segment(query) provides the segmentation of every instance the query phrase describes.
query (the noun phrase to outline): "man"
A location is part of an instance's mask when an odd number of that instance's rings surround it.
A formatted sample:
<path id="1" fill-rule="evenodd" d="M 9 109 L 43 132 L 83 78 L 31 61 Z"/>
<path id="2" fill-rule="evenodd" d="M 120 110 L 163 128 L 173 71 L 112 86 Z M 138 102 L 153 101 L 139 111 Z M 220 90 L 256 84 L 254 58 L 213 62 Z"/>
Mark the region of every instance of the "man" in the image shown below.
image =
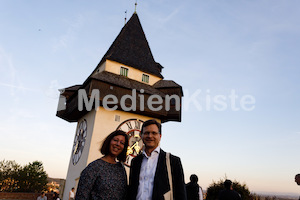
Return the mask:
<path id="1" fill-rule="evenodd" d="M 132 160 L 130 172 L 129 184 L 128 199 L 133 200 L 164 200 L 164 194 L 170 190 L 170 186 L 168 178 L 167 168 L 166 163 L 166 153 L 161 149 L 159 145 L 161 138 L 161 124 L 154 120 L 149 120 L 144 122 L 141 131 L 141 137 L 145 147 L 144 152 Z M 181 162 L 179 157 L 173 156 L 175 155 L 170 155 L 170 159 L 172 175 L 173 191 L 173 198 L 176 200 L 187 200 L 186 194 L 183 171 Z"/>
<path id="2" fill-rule="evenodd" d="M 40 193 L 42 194 L 36 199 L 39 200 L 47 200 L 47 197 L 46 197 L 44 192 Z"/>
<path id="3" fill-rule="evenodd" d="M 228 180 L 225 180 L 224 184 L 225 190 L 221 191 L 219 196 L 219 200 L 242 200 L 240 194 L 233 190 L 232 185 L 232 181 Z"/>
<path id="4" fill-rule="evenodd" d="M 297 174 L 295 177 L 295 182 L 298 184 L 296 185 L 300 185 L 300 174 Z"/>
<path id="5" fill-rule="evenodd" d="M 300 174 L 297 174 L 295 177 L 295 182 L 298 184 L 296 185 L 300 185 Z M 300 196 L 299 199 L 300 200 Z"/>
<path id="6" fill-rule="evenodd" d="M 74 200 L 75 198 L 75 192 L 74 194 L 75 189 L 73 186 L 71 190 L 69 193 L 69 200 Z"/>
<path id="7" fill-rule="evenodd" d="M 186 185 L 187 199 L 190 200 L 203 200 L 203 192 L 202 188 L 198 185 L 198 179 L 197 175 L 193 174 L 190 177 L 190 182 L 187 184 Z"/>

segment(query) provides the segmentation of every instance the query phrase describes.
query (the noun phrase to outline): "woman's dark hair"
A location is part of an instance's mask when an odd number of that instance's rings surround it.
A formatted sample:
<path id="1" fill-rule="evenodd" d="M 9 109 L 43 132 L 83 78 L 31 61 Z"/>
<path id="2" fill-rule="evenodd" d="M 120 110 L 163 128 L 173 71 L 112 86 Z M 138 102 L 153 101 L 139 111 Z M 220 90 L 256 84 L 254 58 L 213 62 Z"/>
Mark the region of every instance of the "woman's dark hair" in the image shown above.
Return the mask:
<path id="1" fill-rule="evenodd" d="M 150 120 L 145 121 L 142 126 L 141 130 L 141 134 L 143 134 L 143 132 L 144 128 L 150 125 L 155 124 L 158 128 L 160 135 L 161 133 L 161 124 L 154 119 L 150 119 Z"/>
<path id="2" fill-rule="evenodd" d="M 112 139 L 116 136 L 121 135 L 125 137 L 125 142 L 123 151 L 117 156 L 117 159 L 120 161 L 124 162 L 126 159 L 126 154 L 128 146 L 128 138 L 127 134 L 123 131 L 119 130 L 115 130 L 117 131 L 114 131 L 106 137 L 100 149 L 100 152 L 104 155 L 108 155 L 110 152 L 110 143 Z"/>

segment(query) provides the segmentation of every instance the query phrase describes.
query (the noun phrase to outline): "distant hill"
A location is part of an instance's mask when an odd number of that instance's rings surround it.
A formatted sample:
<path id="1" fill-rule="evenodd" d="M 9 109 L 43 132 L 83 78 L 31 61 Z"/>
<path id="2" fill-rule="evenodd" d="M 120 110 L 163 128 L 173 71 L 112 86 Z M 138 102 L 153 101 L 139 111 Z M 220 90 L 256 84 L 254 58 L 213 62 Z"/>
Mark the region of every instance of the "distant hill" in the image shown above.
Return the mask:
<path id="1" fill-rule="evenodd" d="M 270 198 L 271 197 L 271 200 L 274 200 L 272 199 L 277 200 L 297 200 L 299 199 L 299 195 L 291 194 L 259 194 L 260 196 L 265 198 L 265 200 L 267 196 L 268 197 Z M 272 198 L 272 197 L 276 197 L 276 199 Z"/>

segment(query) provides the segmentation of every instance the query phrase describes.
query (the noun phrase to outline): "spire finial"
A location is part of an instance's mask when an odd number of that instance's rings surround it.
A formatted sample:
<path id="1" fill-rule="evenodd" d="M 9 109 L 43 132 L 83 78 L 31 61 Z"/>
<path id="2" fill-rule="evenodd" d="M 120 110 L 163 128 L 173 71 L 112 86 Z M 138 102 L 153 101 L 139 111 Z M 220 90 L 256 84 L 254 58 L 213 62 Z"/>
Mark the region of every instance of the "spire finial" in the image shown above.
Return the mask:
<path id="1" fill-rule="evenodd" d="M 125 12 L 125 21 L 124 26 L 126 24 L 127 16 L 127 9 Z"/>
<path id="2" fill-rule="evenodd" d="M 135 12 L 133 13 L 136 13 L 137 5 L 137 0 L 136 0 L 135 5 Z"/>

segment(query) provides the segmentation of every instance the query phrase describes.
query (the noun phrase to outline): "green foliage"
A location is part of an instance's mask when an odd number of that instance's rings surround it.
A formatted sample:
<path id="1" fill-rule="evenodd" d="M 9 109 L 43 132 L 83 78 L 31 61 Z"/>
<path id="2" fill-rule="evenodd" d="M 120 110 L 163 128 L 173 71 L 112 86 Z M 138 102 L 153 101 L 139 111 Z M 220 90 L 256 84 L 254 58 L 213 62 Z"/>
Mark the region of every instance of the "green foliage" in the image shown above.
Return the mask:
<path id="1" fill-rule="evenodd" d="M 224 181 L 220 180 L 220 181 L 216 183 L 217 182 L 213 182 L 212 185 L 211 183 L 207 189 L 206 200 L 214 200 L 218 199 L 219 192 L 223 190 L 224 189 L 223 184 Z"/>
<path id="2" fill-rule="evenodd" d="M 19 186 L 17 185 L 19 178 L 18 180 L 19 173 L 21 169 L 21 166 L 14 161 L 6 161 L 4 160 L 0 162 L 0 192 L 5 191 L 9 192 L 13 192 Z"/>
<path id="3" fill-rule="evenodd" d="M 44 170 L 42 163 L 38 161 L 34 161 L 34 162 L 24 166 L 22 170 L 21 170 L 19 174 L 20 174 L 19 184 L 20 188 L 19 187 L 18 191 L 23 192 L 39 192 L 45 189 L 46 189 L 47 181 L 48 183 L 47 178 L 48 178 L 46 173 Z"/>
<path id="4" fill-rule="evenodd" d="M 213 182 L 207 189 L 207 193 L 206 200 L 214 200 L 218 199 L 218 198 L 220 191 L 224 190 L 225 189 L 223 184 L 225 180 L 220 179 L 218 182 Z M 250 192 L 246 184 L 240 184 L 239 182 L 235 181 L 234 180 L 232 186 L 234 190 L 238 192 L 241 196 L 243 200 L 249 200 L 251 199 L 250 194 Z"/>
<path id="5" fill-rule="evenodd" d="M 46 189 L 47 181 L 48 176 L 44 170 L 42 162 L 38 161 L 35 161 L 23 167 L 19 165 L 14 161 L 6 161 L 4 160 L 0 162 L 0 191 L 7 192 L 40 192 Z"/>

